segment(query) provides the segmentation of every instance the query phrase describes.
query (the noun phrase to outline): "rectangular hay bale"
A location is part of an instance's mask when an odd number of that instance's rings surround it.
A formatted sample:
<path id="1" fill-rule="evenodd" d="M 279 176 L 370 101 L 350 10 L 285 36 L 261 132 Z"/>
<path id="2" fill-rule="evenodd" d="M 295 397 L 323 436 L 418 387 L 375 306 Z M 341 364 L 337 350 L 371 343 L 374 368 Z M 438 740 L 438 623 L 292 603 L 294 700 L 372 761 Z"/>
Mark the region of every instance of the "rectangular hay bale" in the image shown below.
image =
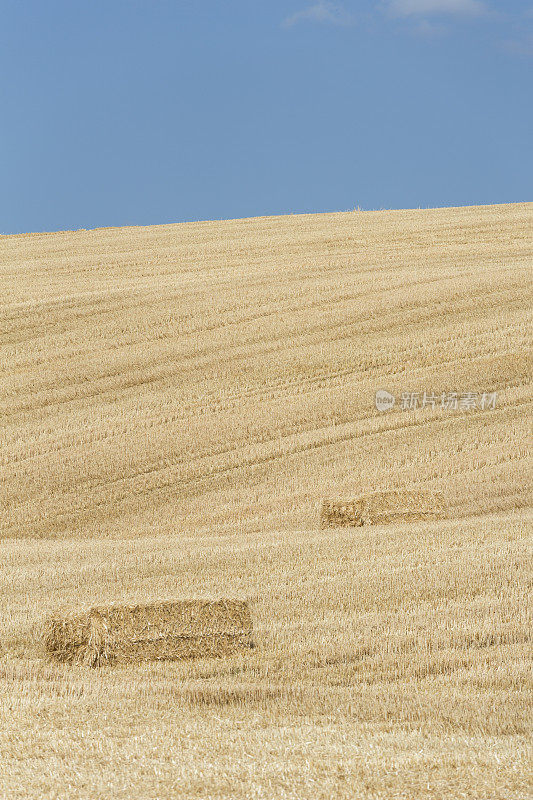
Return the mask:
<path id="1" fill-rule="evenodd" d="M 95 607 L 81 613 L 69 613 L 50 617 L 45 623 L 44 642 L 46 652 L 57 661 L 95 666 L 112 663 L 129 663 L 150 660 L 174 660 L 201 657 L 225 656 L 253 646 L 251 613 L 246 602 L 234 600 L 183 600 L 146 605 Z"/>
<path id="2" fill-rule="evenodd" d="M 364 524 L 385 524 L 395 522 L 408 522 L 441 519 L 445 517 L 445 504 L 442 492 L 423 490 L 390 490 L 367 495 L 363 498 L 364 508 Z"/>
<path id="3" fill-rule="evenodd" d="M 446 516 L 445 504 L 442 492 L 425 490 L 391 490 L 371 493 L 349 501 L 337 501 L 327 500 L 322 503 L 320 518 L 320 528 L 350 526 L 385 524 L 395 522 L 405 522 L 442 519 Z"/>
<path id="4" fill-rule="evenodd" d="M 321 528 L 337 527 L 356 527 L 363 524 L 363 519 L 362 515 L 363 509 L 360 501 L 339 501 L 325 500 L 322 504 L 320 518 L 320 524 Z"/>

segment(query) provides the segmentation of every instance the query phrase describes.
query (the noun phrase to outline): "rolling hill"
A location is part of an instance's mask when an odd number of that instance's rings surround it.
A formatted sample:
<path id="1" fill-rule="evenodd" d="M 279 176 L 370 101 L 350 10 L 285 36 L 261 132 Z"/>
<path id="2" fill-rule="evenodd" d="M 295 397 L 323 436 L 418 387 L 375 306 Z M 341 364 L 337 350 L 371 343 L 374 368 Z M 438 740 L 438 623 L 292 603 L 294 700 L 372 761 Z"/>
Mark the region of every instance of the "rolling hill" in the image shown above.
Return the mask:
<path id="1" fill-rule="evenodd" d="M 531 288 L 533 204 L 406 211 L 350 212 L 0 237 L 0 554 L 0 646 L 0 778 L 11 798 L 375 798 L 526 798 L 530 709 L 531 549 Z M 101 670 L 52 665 L 41 658 L 38 631 L 43 615 L 58 606 L 223 595 L 249 599 L 255 620 L 257 649 L 225 660 L 146 664 Z M 447 520 L 320 531 L 318 511 L 322 498 L 351 498 L 377 489 L 420 489 L 443 491 L 449 512 Z M 393 408 L 379 412 L 373 399 L 380 388 L 396 397 Z"/>

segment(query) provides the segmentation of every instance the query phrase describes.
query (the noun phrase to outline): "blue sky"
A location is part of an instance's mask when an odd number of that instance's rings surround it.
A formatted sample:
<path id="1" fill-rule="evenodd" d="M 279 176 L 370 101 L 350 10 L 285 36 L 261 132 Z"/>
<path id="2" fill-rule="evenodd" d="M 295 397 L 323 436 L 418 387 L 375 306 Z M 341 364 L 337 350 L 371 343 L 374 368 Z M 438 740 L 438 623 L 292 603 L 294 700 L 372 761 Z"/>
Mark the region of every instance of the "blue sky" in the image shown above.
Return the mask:
<path id="1" fill-rule="evenodd" d="M 0 233 L 10 233 L 322 211 L 483 204 L 531 200 L 533 123 L 533 1 L 505 0 L 346 0 L 342 3 L 323 0 L 224 0 L 2 0 L 0 35 Z"/>

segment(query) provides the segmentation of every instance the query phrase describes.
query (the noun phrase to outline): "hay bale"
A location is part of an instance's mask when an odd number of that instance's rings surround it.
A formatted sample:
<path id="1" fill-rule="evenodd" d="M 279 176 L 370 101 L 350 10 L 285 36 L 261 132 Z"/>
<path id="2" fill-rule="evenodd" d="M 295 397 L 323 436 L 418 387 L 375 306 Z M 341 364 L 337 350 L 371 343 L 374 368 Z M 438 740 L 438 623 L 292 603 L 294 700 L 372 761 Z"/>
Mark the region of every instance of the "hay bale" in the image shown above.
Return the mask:
<path id="1" fill-rule="evenodd" d="M 61 662 L 98 666 L 111 663 L 127 663 L 151 660 L 171 660 L 201 657 L 225 656 L 252 646 L 252 620 L 247 603 L 234 600 L 207 601 L 203 600 L 184 600 L 147 605 L 96 607 L 82 613 L 68 613 L 51 617 L 45 622 L 44 639 L 45 650 L 53 658 Z"/>
<path id="2" fill-rule="evenodd" d="M 320 516 L 320 528 L 337 527 L 351 527 L 364 525 L 423 520 L 442 519 L 446 516 L 445 504 L 443 494 L 437 491 L 419 490 L 392 490 L 368 494 L 349 501 L 339 501 L 325 500 L 322 504 Z"/>
<path id="3" fill-rule="evenodd" d="M 446 516 L 444 498 L 442 492 L 423 490 L 392 490 L 368 494 L 363 499 L 363 524 L 385 524 L 395 522 L 407 522 L 442 519 Z"/>
<path id="4" fill-rule="evenodd" d="M 341 501 L 325 500 L 322 504 L 320 516 L 320 528 L 339 527 L 356 527 L 363 524 L 363 508 L 360 501 Z"/>

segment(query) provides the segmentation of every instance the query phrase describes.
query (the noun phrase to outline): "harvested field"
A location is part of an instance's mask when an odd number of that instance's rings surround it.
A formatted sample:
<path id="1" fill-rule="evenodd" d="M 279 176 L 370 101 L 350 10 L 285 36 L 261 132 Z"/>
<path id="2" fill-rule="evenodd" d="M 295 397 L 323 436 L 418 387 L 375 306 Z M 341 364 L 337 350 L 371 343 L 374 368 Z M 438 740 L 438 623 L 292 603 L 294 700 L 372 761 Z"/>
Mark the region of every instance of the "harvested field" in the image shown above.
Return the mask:
<path id="1" fill-rule="evenodd" d="M 326 785 L 334 799 L 412 797 L 429 800 L 465 797 L 469 800 L 528 800 L 532 706 L 531 659 L 531 512 L 507 513 L 488 517 L 321 531 L 265 531 L 222 536 L 216 531 L 186 538 L 175 536 L 43 540 L 11 540 L 3 544 L 1 640 L 5 650 L 0 662 L 0 782 L 10 800 L 66 798 L 73 789 L 84 800 L 119 797 L 123 786 L 134 787 L 140 798 L 248 798 L 257 795 L 278 800 L 281 786 L 292 800 L 314 800 Z M 190 597 L 212 592 L 251 597 L 256 647 L 223 658 L 127 663 L 96 670 L 44 660 L 31 632 L 58 603 L 93 606 L 105 595 L 116 605 L 128 605 L 139 592 L 149 601 L 175 593 L 178 587 Z"/>
<path id="2" fill-rule="evenodd" d="M 529 800 L 531 751 L 531 528 L 531 285 L 533 208 L 531 204 L 415 211 L 342 213 L 0 237 L 0 796 L 15 800 L 337 799 L 342 800 Z M 214 658 L 205 648 L 196 658 L 165 660 L 184 631 L 177 615 L 170 624 L 161 611 L 163 598 L 246 598 L 253 613 L 253 647 Z M 341 527 L 318 529 L 322 498 L 343 504 Z M 43 659 L 42 622 L 55 616 L 54 649 L 67 657 Z M 374 404 L 377 389 L 389 391 L 397 401 L 382 413 Z M 114 667 L 88 670 L 81 662 L 97 663 L 114 649 Z M 486 393 L 497 393 L 494 405 L 471 404 Z M 422 405 L 424 395 L 459 399 Z M 446 500 L 446 519 L 435 510 L 440 492 Z M 123 634 L 110 637 L 102 622 Z"/>
<path id="3" fill-rule="evenodd" d="M 70 613 L 49 618 L 45 625 L 44 641 L 46 652 L 55 659 L 67 663 L 77 663 L 95 667 L 107 664 L 206 657 L 218 657 L 230 655 L 252 646 L 252 619 L 246 602 L 231 600 L 203 601 L 198 599 L 144 605 L 116 606 L 93 608 L 82 614 Z"/>
<path id="4" fill-rule="evenodd" d="M 189 534 L 194 531 L 313 527 L 321 498 L 351 497 L 379 491 L 417 489 L 446 492 L 455 518 L 530 506 L 532 496 L 527 447 L 531 401 L 531 204 L 417 211 L 344 213 L 0 237 L 0 338 L 1 499 L 0 537 L 66 537 Z M 404 392 L 422 393 L 498 393 L 495 409 L 422 407 L 378 413 L 373 402 L 378 386 L 400 398 Z"/>

